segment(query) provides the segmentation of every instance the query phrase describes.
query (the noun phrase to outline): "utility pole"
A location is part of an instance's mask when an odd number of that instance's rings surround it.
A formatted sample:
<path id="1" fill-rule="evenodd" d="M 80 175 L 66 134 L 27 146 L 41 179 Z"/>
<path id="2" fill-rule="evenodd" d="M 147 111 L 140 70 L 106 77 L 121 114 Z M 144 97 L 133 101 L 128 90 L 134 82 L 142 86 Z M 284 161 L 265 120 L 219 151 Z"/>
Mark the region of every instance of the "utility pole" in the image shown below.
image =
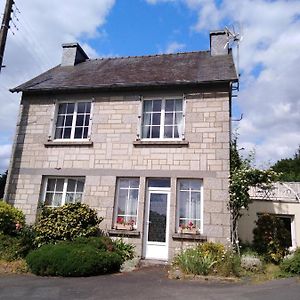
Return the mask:
<path id="1" fill-rule="evenodd" d="M 0 73 L 3 66 L 4 67 L 2 64 L 3 60 L 4 53 L 6 42 L 8 30 L 10 27 L 9 28 L 9 23 L 11 19 L 12 5 L 13 7 L 14 1 L 12 0 L 7 0 L 6 3 L 3 18 L 1 26 L 0 35 Z"/>

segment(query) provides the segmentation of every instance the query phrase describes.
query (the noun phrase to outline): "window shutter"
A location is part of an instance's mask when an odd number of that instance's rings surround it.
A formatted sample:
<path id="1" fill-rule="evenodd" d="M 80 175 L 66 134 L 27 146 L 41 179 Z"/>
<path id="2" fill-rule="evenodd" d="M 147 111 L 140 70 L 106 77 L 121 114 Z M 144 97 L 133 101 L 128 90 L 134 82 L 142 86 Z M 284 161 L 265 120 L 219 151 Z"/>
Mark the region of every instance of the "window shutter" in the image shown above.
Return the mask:
<path id="1" fill-rule="evenodd" d="M 183 96 L 183 115 L 182 130 L 182 137 L 181 135 L 182 140 L 185 140 L 185 123 L 186 107 L 186 97 L 184 93 Z"/>
<path id="2" fill-rule="evenodd" d="M 53 107 L 52 107 L 50 123 L 48 137 L 48 141 L 50 141 L 54 139 L 54 134 L 56 122 L 56 113 L 58 109 L 57 106 L 57 100 L 54 100 Z"/>
<path id="3" fill-rule="evenodd" d="M 141 139 L 142 125 L 142 114 L 143 100 L 143 96 L 140 96 L 139 99 L 140 103 L 139 101 L 138 116 L 138 120 L 137 129 L 136 140 L 140 140 Z"/>
<path id="4" fill-rule="evenodd" d="M 90 115 L 89 122 L 88 135 L 88 139 L 91 140 L 92 126 L 93 111 L 94 103 L 95 99 L 93 98 L 92 97 L 91 104 Z"/>

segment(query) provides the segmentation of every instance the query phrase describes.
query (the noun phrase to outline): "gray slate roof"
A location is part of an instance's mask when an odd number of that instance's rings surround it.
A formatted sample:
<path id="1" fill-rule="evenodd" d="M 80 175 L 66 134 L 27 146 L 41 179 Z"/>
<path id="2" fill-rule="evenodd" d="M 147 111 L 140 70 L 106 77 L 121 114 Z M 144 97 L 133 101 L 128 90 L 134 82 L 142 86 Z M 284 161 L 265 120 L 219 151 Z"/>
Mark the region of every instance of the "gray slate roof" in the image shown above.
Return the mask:
<path id="1" fill-rule="evenodd" d="M 237 81 L 237 77 L 232 56 L 233 55 L 211 56 L 209 51 L 203 51 L 199 52 L 191 52 L 172 54 L 167 54 L 148 56 L 120 57 L 115 58 L 89 59 L 74 66 L 58 66 L 11 90 L 13 92 L 62 91 L 122 88 L 136 87 L 159 86 L 189 85 L 203 83 Z"/>

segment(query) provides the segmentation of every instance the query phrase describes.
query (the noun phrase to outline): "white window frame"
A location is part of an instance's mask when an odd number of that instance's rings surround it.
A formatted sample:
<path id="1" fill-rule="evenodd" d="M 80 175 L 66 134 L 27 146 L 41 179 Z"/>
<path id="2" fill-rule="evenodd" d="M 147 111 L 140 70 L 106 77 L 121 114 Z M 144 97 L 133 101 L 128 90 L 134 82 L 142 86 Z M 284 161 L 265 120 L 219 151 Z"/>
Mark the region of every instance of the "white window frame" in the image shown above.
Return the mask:
<path id="1" fill-rule="evenodd" d="M 82 194 L 81 203 L 83 203 L 84 194 L 85 186 L 85 177 L 66 177 L 52 176 L 48 176 L 44 178 L 43 179 L 42 197 L 41 202 L 43 205 L 45 202 L 47 190 L 48 180 L 51 179 L 63 179 L 64 181 L 62 196 L 62 201 L 60 206 L 48 205 L 44 205 L 47 207 L 53 207 L 51 208 L 59 207 L 64 205 L 66 201 L 67 190 L 68 182 L 69 179 L 78 180 L 82 180 L 84 181 L 84 185 Z"/>
<path id="2" fill-rule="evenodd" d="M 181 141 L 185 139 L 185 118 L 186 104 L 186 100 L 184 95 L 176 95 L 172 96 L 162 96 L 144 97 L 140 97 L 139 121 L 139 129 L 137 135 L 137 139 L 139 139 L 142 141 Z M 162 101 L 162 105 L 160 113 L 161 114 L 160 119 L 160 131 L 159 138 L 147 138 L 143 137 L 143 117 L 144 112 L 143 108 L 145 100 L 146 101 L 150 101 L 153 100 L 160 100 Z M 177 138 L 165 138 L 164 136 L 165 118 L 165 106 L 166 100 L 181 100 L 182 102 L 182 131 L 181 135 Z M 152 123 L 150 127 L 154 126 L 152 125 Z"/>
<path id="3" fill-rule="evenodd" d="M 197 190 L 198 191 L 200 192 L 200 219 L 192 219 L 194 220 L 200 221 L 200 228 L 196 228 L 199 230 L 200 234 L 203 234 L 203 212 L 204 208 L 203 191 L 203 180 L 198 178 L 177 178 L 176 185 L 176 202 L 177 206 L 176 213 L 176 230 L 177 232 L 179 227 L 180 221 L 181 219 L 190 220 L 192 220 L 189 218 L 180 218 L 180 186 L 179 182 L 182 180 L 196 180 L 200 182 L 200 190 Z M 191 197 L 191 193 L 192 191 L 195 192 L 196 190 L 189 190 L 189 198 Z M 191 202 L 190 205 L 191 206 Z M 190 208 L 191 211 L 191 207 Z"/>
<path id="4" fill-rule="evenodd" d="M 55 107 L 54 110 L 54 114 L 52 118 L 51 119 L 51 124 L 49 136 L 48 140 L 59 141 L 57 142 L 70 141 L 78 142 L 83 141 L 87 141 L 91 139 L 92 118 L 93 110 L 94 99 L 82 99 L 80 100 L 65 100 L 61 101 L 55 100 L 54 103 Z M 72 103 L 75 105 L 73 115 L 70 138 L 55 138 L 56 127 L 57 123 L 59 107 L 59 105 L 64 103 Z M 77 112 L 78 104 L 81 103 L 91 103 L 90 112 L 88 130 L 87 137 L 85 138 L 76 138 L 74 137 L 75 133 L 77 116 Z"/>
<path id="5" fill-rule="evenodd" d="M 127 217 L 135 217 L 135 223 L 133 226 L 134 229 L 138 228 L 137 227 L 138 221 L 139 203 L 140 189 L 141 185 L 141 181 L 139 177 L 118 177 L 116 181 L 116 188 L 114 206 L 113 225 L 114 226 L 117 222 L 117 218 L 120 216 L 124 218 Z M 137 190 L 138 192 L 137 205 L 136 212 L 136 216 L 127 214 L 121 215 L 118 214 L 119 196 L 120 184 L 120 180 L 127 180 L 134 179 L 138 179 L 139 182 L 138 187 L 139 188 L 122 188 L 128 190 L 127 193 L 127 197 L 129 194 L 131 189 L 132 190 Z M 128 201 L 126 201 L 126 211 L 130 210 L 129 209 L 128 205 Z"/>

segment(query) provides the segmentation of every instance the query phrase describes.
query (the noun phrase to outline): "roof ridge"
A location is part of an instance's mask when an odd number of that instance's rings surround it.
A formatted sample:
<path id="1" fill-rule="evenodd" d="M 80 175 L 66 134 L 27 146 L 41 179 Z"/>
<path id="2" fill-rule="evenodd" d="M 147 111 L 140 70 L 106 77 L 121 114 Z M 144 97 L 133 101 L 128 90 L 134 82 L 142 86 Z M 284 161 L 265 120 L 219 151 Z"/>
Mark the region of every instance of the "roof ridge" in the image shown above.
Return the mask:
<path id="1" fill-rule="evenodd" d="M 173 56 L 182 54 L 186 54 L 203 53 L 208 53 L 211 51 L 207 50 L 202 50 L 204 51 L 188 51 L 172 53 L 168 53 L 154 54 L 144 55 L 124 56 L 106 57 L 101 57 L 93 59 L 88 59 L 85 61 L 110 60 L 118 59 L 137 58 L 145 58 L 149 57 L 168 56 Z"/>

